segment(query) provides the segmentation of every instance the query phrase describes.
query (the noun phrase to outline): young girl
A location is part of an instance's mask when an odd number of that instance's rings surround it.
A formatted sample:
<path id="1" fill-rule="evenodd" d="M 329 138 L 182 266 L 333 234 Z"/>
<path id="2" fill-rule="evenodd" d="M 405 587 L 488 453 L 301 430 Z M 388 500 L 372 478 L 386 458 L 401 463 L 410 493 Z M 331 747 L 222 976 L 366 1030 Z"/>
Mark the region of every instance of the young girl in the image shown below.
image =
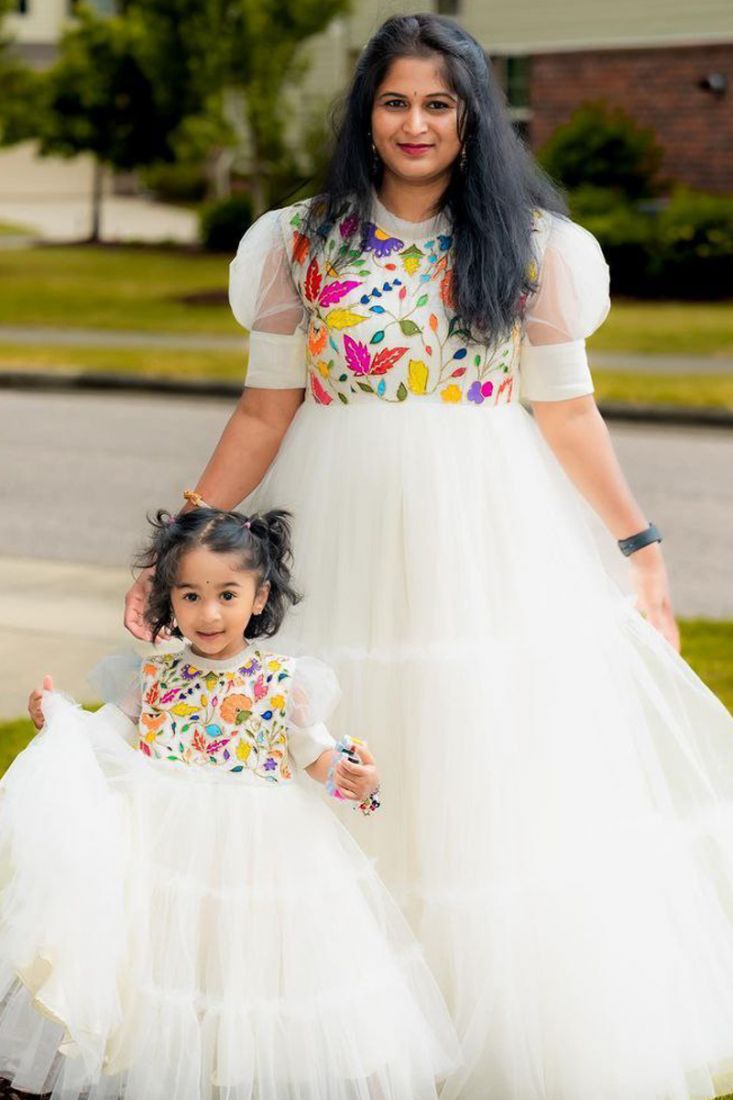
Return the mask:
<path id="1" fill-rule="evenodd" d="M 339 696 L 334 674 L 319 661 L 271 652 L 259 640 L 275 633 L 287 607 L 299 599 L 290 582 L 290 531 L 287 512 L 249 516 L 200 505 L 174 518 L 159 512 L 144 563 L 155 565 L 147 617 L 154 637 L 167 631 L 186 640 L 182 651 L 145 658 L 133 679 L 103 691 L 119 701 L 91 714 L 51 689 L 32 693 L 28 707 L 40 732 L 3 779 L 0 809 L 0 1072 L 18 1088 L 67 1100 L 374 1100 L 415 1100 L 436 1097 L 436 1082 L 456 1066 L 457 1047 L 447 1011 L 406 925 L 366 857 L 300 771 L 368 814 L 379 805 L 375 760 L 363 745 L 345 760 L 323 722 Z"/>

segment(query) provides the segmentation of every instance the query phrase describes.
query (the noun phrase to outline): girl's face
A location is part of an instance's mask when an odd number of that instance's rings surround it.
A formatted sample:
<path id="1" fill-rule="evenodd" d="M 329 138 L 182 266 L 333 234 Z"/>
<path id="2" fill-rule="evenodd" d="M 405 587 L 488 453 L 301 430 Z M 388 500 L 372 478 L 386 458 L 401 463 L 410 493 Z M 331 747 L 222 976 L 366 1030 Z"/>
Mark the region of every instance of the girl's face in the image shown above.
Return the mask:
<path id="1" fill-rule="evenodd" d="M 244 645 L 244 631 L 251 617 L 263 610 L 269 594 L 269 582 L 259 586 L 257 574 L 241 569 L 241 559 L 236 555 L 215 552 L 205 547 L 198 547 L 187 552 L 182 558 L 176 583 L 171 591 L 171 602 L 176 622 L 181 632 L 198 655 L 218 659 L 227 658 L 240 652 Z"/>
<path id="2" fill-rule="evenodd" d="M 372 139 L 386 171 L 404 182 L 428 182 L 450 174 L 451 166 L 460 152 L 461 146 L 458 136 L 458 120 L 459 98 L 449 89 L 441 70 L 440 56 L 428 58 L 401 57 L 393 63 L 376 92 L 371 115 Z"/>

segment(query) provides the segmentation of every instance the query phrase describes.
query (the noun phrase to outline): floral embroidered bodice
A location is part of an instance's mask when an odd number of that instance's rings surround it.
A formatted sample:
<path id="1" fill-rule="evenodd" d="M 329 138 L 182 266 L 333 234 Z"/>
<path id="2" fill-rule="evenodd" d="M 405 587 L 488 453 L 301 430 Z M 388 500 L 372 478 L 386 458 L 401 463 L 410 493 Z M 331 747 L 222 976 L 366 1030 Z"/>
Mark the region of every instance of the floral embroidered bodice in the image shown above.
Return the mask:
<path id="1" fill-rule="evenodd" d="M 196 662 L 196 656 L 189 650 L 182 653 L 157 655 L 145 661 L 142 667 L 142 693 L 138 749 L 148 756 L 188 764 L 210 764 L 235 772 L 247 771 L 271 783 L 293 779 L 288 754 L 288 704 L 292 675 L 292 658 L 250 647 L 232 667 L 224 667 L 228 662 Z"/>
<path id="2" fill-rule="evenodd" d="M 305 211 L 304 202 L 283 210 L 281 227 L 286 240 L 294 282 L 308 313 L 307 365 L 308 383 L 306 398 L 322 405 L 379 399 L 397 403 L 419 398 L 447 403 L 502 404 L 519 400 L 517 372 L 522 333 L 519 319 L 509 339 L 493 350 L 472 342 L 453 311 L 450 223 L 441 215 L 427 223 L 401 223 L 409 233 L 382 228 L 376 221 L 367 223 L 348 245 L 346 241 L 355 214 L 330 229 L 323 251 L 313 256 L 308 238 L 301 232 Z M 400 223 L 377 202 L 375 211 L 391 218 L 393 226 Z M 538 211 L 536 225 L 538 231 L 542 220 Z"/>

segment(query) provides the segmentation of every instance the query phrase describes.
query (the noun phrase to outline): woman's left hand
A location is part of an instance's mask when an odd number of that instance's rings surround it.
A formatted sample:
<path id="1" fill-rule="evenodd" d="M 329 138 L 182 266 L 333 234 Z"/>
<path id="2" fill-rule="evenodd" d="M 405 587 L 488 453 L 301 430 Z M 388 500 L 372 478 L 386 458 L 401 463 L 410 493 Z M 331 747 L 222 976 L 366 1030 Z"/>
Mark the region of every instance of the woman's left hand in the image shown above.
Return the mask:
<path id="1" fill-rule="evenodd" d="M 379 785 L 379 777 L 373 756 L 364 745 L 360 745 L 355 751 L 363 763 L 355 764 L 346 759 L 342 759 L 335 769 L 334 780 L 339 790 L 348 798 L 360 802 L 370 794 L 376 790 Z"/>
<path id="2" fill-rule="evenodd" d="M 680 647 L 679 631 L 673 613 L 667 572 L 661 549 L 658 543 L 653 543 L 633 553 L 629 558 L 637 608 L 645 617 L 666 639 L 679 653 Z"/>

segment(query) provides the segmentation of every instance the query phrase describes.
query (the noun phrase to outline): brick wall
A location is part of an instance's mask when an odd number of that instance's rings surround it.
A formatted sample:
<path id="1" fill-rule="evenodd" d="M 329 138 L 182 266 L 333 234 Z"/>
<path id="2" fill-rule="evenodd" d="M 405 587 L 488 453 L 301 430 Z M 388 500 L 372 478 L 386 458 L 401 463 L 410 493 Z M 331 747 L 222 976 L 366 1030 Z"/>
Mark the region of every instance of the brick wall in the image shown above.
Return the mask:
<path id="1" fill-rule="evenodd" d="M 653 127 L 666 153 L 662 170 L 667 177 L 707 190 L 733 193 L 733 43 L 707 46 L 612 50 L 532 55 L 530 140 L 537 149 L 582 101 L 601 98 L 613 105 L 621 106 L 642 125 Z M 699 81 L 715 71 L 727 77 L 727 91 L 721 98 L 699 88 Z"/>

